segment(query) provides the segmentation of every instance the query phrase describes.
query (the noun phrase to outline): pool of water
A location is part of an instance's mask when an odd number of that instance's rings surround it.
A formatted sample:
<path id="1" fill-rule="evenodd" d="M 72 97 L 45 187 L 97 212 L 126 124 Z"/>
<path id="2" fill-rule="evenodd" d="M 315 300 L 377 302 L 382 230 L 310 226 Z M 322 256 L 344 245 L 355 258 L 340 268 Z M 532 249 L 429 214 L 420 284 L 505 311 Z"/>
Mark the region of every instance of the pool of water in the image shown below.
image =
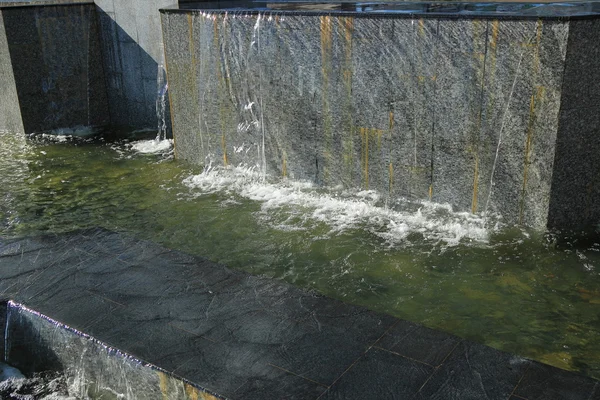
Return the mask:
<path id="1" fill-rule="evenodd" d="M 576 370 L 600 379 L 600 245 L 587 238 L 531 231 L 502 224 L 501 216 L 480 217 L 454 211 L 446 205 L 386 199 L 371 191 L 350 191 L 339 188 L 316 188 L 308 183 L 269 180 L 251 165 L 225 169 L 211 166 L 195 167 L 174 160 L 168 146 L 145 142 L 62 136 L 40 136 L 28 139 L 0 132 L 0 236 L 14 237 L 100 226 L 150 240 L 256 274 L 262 274 L 315 290 L 330 296 L 433 327 L 501 349 L 567 369 Z"/>

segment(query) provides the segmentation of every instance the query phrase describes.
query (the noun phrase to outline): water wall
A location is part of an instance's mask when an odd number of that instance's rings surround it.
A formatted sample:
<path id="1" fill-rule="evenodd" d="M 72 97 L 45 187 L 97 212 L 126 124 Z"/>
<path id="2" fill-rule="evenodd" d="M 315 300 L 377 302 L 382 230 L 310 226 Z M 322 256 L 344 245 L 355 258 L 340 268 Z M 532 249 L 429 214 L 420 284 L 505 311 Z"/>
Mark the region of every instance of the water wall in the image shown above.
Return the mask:
<path id="1" fill-rule="evenodd" d="M 195 9 L 177 8 L 162 10 L 176 156 L 199 164 L 255 166 L 270 176 L 310 180 L 320 185 L 373 188 L 391 200 L 401 197 L 452 204 L 456 209 L 476 213 L 500 213 L 505 222 L 536 227 L 584 228 L 597 224 L 600 194 L 595 183 L 600 169 L 592 154 L 598 154 L 597 123 L 597 67 L 593 66 L 600 48 L 598 21 L 514 14 L 500 20 L 495 13 L 465 16 L 423 12 L 405 13 L 358 11 L 357 3 L 333 4 L 327 6 L 336 10 L 311 10 Z"/>
<path id="2" fill-rule="evenodd" d="M 139 360 L 85 334 L 15 302 L 8 301 L 0 304 L 0 330 L 2 338 L 0 345 L 4 361 L 18 368 L 27 376 L 40 372 L 52 371 L 64 375 L 67 386 L 66 390 L 71 398 L 150 400 L 157 399 L 188 400 L 193 399 L 216 400 L 215 396 L 174 376 L 170 373 L 155 366 Z"/>
<path id="3" fill-rule="evenodd" d="M 27 133 L 48 131 L 79 126 L 105 126 L 109 121 L 101 51 L 96 20 L 96 10 L 94 4 L 0 6 L 0 88 L 4 89 L 0 104 L 2 111 L 0 118 L 0 129 Z"/>

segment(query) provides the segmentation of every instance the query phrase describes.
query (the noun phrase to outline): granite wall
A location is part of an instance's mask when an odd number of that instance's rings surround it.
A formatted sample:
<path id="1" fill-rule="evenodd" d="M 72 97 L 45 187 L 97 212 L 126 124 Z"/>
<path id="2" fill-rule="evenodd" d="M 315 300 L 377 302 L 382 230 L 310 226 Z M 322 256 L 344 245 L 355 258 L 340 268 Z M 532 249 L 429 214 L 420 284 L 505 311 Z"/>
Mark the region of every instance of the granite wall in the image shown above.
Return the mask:
<path id="1" fill-rule="evenodd" d="M 96 19 L 95 6 L 91 4 L 53 5 L 13 7 L 0 7 L 2 22 L 0 26 L 0 50 L 1 56 L 0 86 L 6 90 L 1 101 L 4 116 L 0 117 L 0 129 L 29 133 L 81 126 L 102 126 L 109 122 L 101 52 Z"/>
<path id="2" fill-rule="evenodd" d="M 500 213 L 505 221 L 545 229 L 556 208 L 549 209 L 552 188 L 560 177 L 553 175 L 557 134 L 566 135 L 570 128 L 558 123 L 562 102 L 569 101 L 563 91 L 563 74 L 569 43 L 569 19 L 413 18 L 406 16 L 267 15 L 235 14 L 193 10 L 164 10 L 163 23 L 177 157 L 197 163 L 252 164 L 272 175 L 311 180 L 320 184 L 375 189 L 392 199 L 400 197 L 452 204 L 459 211 Z M 583 217 L 578 214 L 570 226 L 579 227 Z M 582 159 L 570 155 L 566 163 L 580 163 Z M 599 42 L 587 41 L 589 48 Z"/>
<path id="3" fill-rule="evenodd" d="M 559 125 L 550 202 L 549 225 L 553 227 L 563 227 L 591 229 L 597 228 L 600 221 L 600 69 L 599 65 L 600 55 L 600 20 L 590 19 L 570 22 L 568 44 L 562 92 L 562 103 L 559 118 Z"/>
<path id="4" fill-rule="evenodd" d="M 141 129 L 147 128 L 156 129 L 158 125 L 156 106 L 158 88 L 157 81 L 159 70 L 164 73 L 163 63 L 164 57 L 159 8 L 172 4 L 174 0 L 94 0 L 98 7 L 98 12 L 101 28 L 105 70 L 112 124 Z"/>

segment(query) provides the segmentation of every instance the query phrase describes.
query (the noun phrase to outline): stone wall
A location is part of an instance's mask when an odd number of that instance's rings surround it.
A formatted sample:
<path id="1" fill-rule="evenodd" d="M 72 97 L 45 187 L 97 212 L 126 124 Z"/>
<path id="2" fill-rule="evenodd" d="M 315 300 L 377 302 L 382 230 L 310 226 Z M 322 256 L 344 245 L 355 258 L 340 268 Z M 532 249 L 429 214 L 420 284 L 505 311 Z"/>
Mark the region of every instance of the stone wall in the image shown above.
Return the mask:
<path id="1" fill-rule="evenodd" d="M 320 184 L 375 189 L 389 197 L 450 203 L 455 209 L 477 213 L 490 212 L 500 213 L 506 222 L 544 228 L 548 224 L 555 154 L 559 122 L 570 23 L 567 19 L 413 18 L 409 16 L 271 15 L 168 10 L 162 13 L 177 157 L 197 163 L 248 164 L 263 168 L 269 175 L 311 180 Z"/>
<path id="2" fill-rule="evenodd" d="M 567 54 L 562 91 L 562 100 L 559 118 L 559 127 L 552 181 L 552 187 L 550 203 L 549 223 L 550 227 L 567 227 L 575 229 L 596 229 L 600 221 L 600 37 L 600 19 L 573 20 L 570 24 Z"/>
<path id="3" fill-rule="evenodd" d="M 14 7 L 1 7 L 2 21 L 0 33 L 0 51 L 3 55 L 0 76 L 0 85 L 7 90 L 7 96 L 2 99 L 3 110 L 9 110 L 0 121 L 0 129 L 30 133 L 80 126 L 102 126 L 109 122 L 102 64 L 94 4 L 55 5 Z"/>
<path id="4" fill-rule="evenodd" d="M 126 126 L 140 129 L 147 128 L 157 128 L 156 102 L 158 89 L 157 82 L 159 67 L 162 69 L 164 54 L 163 52 L 159 8 L 172 4 L 174 0 L 96 0 L 101 27 L 104 61 L 112 124 Z"/>
<path id="5" fill-rule="evenodd" d="M 14 77 L 13 69 L 7 40 L 5 32 L 4 19 L 0 10 L 0 93 L 3 93 L 0 97 L 0 125 L 0 130 L 4 130 L 10 132 L 23 133 L 24 129 L 20 111 L 18 97 Z"/>

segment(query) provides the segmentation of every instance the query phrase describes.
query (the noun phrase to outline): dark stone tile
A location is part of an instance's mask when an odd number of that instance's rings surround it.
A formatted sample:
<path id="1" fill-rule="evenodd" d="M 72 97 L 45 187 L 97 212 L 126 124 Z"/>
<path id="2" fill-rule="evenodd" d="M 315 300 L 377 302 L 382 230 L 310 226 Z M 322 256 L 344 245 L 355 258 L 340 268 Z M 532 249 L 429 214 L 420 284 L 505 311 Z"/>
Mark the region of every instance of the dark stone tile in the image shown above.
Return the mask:
<path id="1" fill-rule="evenodd" d="M 187 346 L 187 357 L 181 365 L 172 371 L 175 375 L 180 376 L 221 395 L 234 399 L 261 398 L 270 399 L 290 398 L 288 399 L 316 398 L 325 390 L 325 386 L 290 373 L 269 363 L 267 355 L 275 347 L 259 343 L 240 342 L 218 343 L 212 343 L 195 336 L 191 346 Z"/>
<path id="2" fill-rule="evenodd" d="M 371 349 L 323 395 L 321 399 L 363 399 L 367 398 L 378 399 L 412 399 L 434 370 L 434 368 L 379 349 Z"/>
<path id="3" fill-rule="evenodd" d="M 535 362 L 531 362 L 531 364 L 525 375 L 514 392 L 515 395 L 532 400 L 584 400 L 600 398 L 600 386 L 598 382 L 590 378 L 585 377 L 572 372 L 566 371 L 553 367 Z"/>
<path id="4" fill-rule="evenodd" d="M 327 388 L 318 384 L 305 379 L 285 372 L 272 366 L 270 370 L 265 368 L 266 376 L 254 377 L 247 380 L 245 384 L 237 389 L 232 398 L 248 400 L 281 399 L 281 400 L 306 399 L 317 399 Z"/>
<path id="5" fill-rule="evenodd" d="M 460 338 L 443 332 L 437 331 L 406 321 L 400 321 L 375 345 L 382 348 L 433 366 L 437 366 L 441 364 L 455 347 L 460 340 Z"/>
<path id="6" fill-rule="evenodd" d="M 276 355 L 272 360 L 273 364 L 291 371 L 296 374 L 326 385 L 330 385 L 356 360 L 386 332 L 397 321 L 393 317 L 382 315 L 357 307 L 341 304 L 338 308 L 323 315 L 316 312 L 298 325 L 294 331 L 294 338 L 278 347 Z"/>
<path id="7" fill-rule="evenodd" d="M 455 349 L 447 360 L 437 370 L 419 393 L 419 399 L 442 399 L 447 400 L 454 399 L 467 400 L 474 399 L 505 400 L 510 396 L 530 362 L 526 360 L 507 353 L 504 353 L 486 346 L 470 342 L 463 341 Z"/>

